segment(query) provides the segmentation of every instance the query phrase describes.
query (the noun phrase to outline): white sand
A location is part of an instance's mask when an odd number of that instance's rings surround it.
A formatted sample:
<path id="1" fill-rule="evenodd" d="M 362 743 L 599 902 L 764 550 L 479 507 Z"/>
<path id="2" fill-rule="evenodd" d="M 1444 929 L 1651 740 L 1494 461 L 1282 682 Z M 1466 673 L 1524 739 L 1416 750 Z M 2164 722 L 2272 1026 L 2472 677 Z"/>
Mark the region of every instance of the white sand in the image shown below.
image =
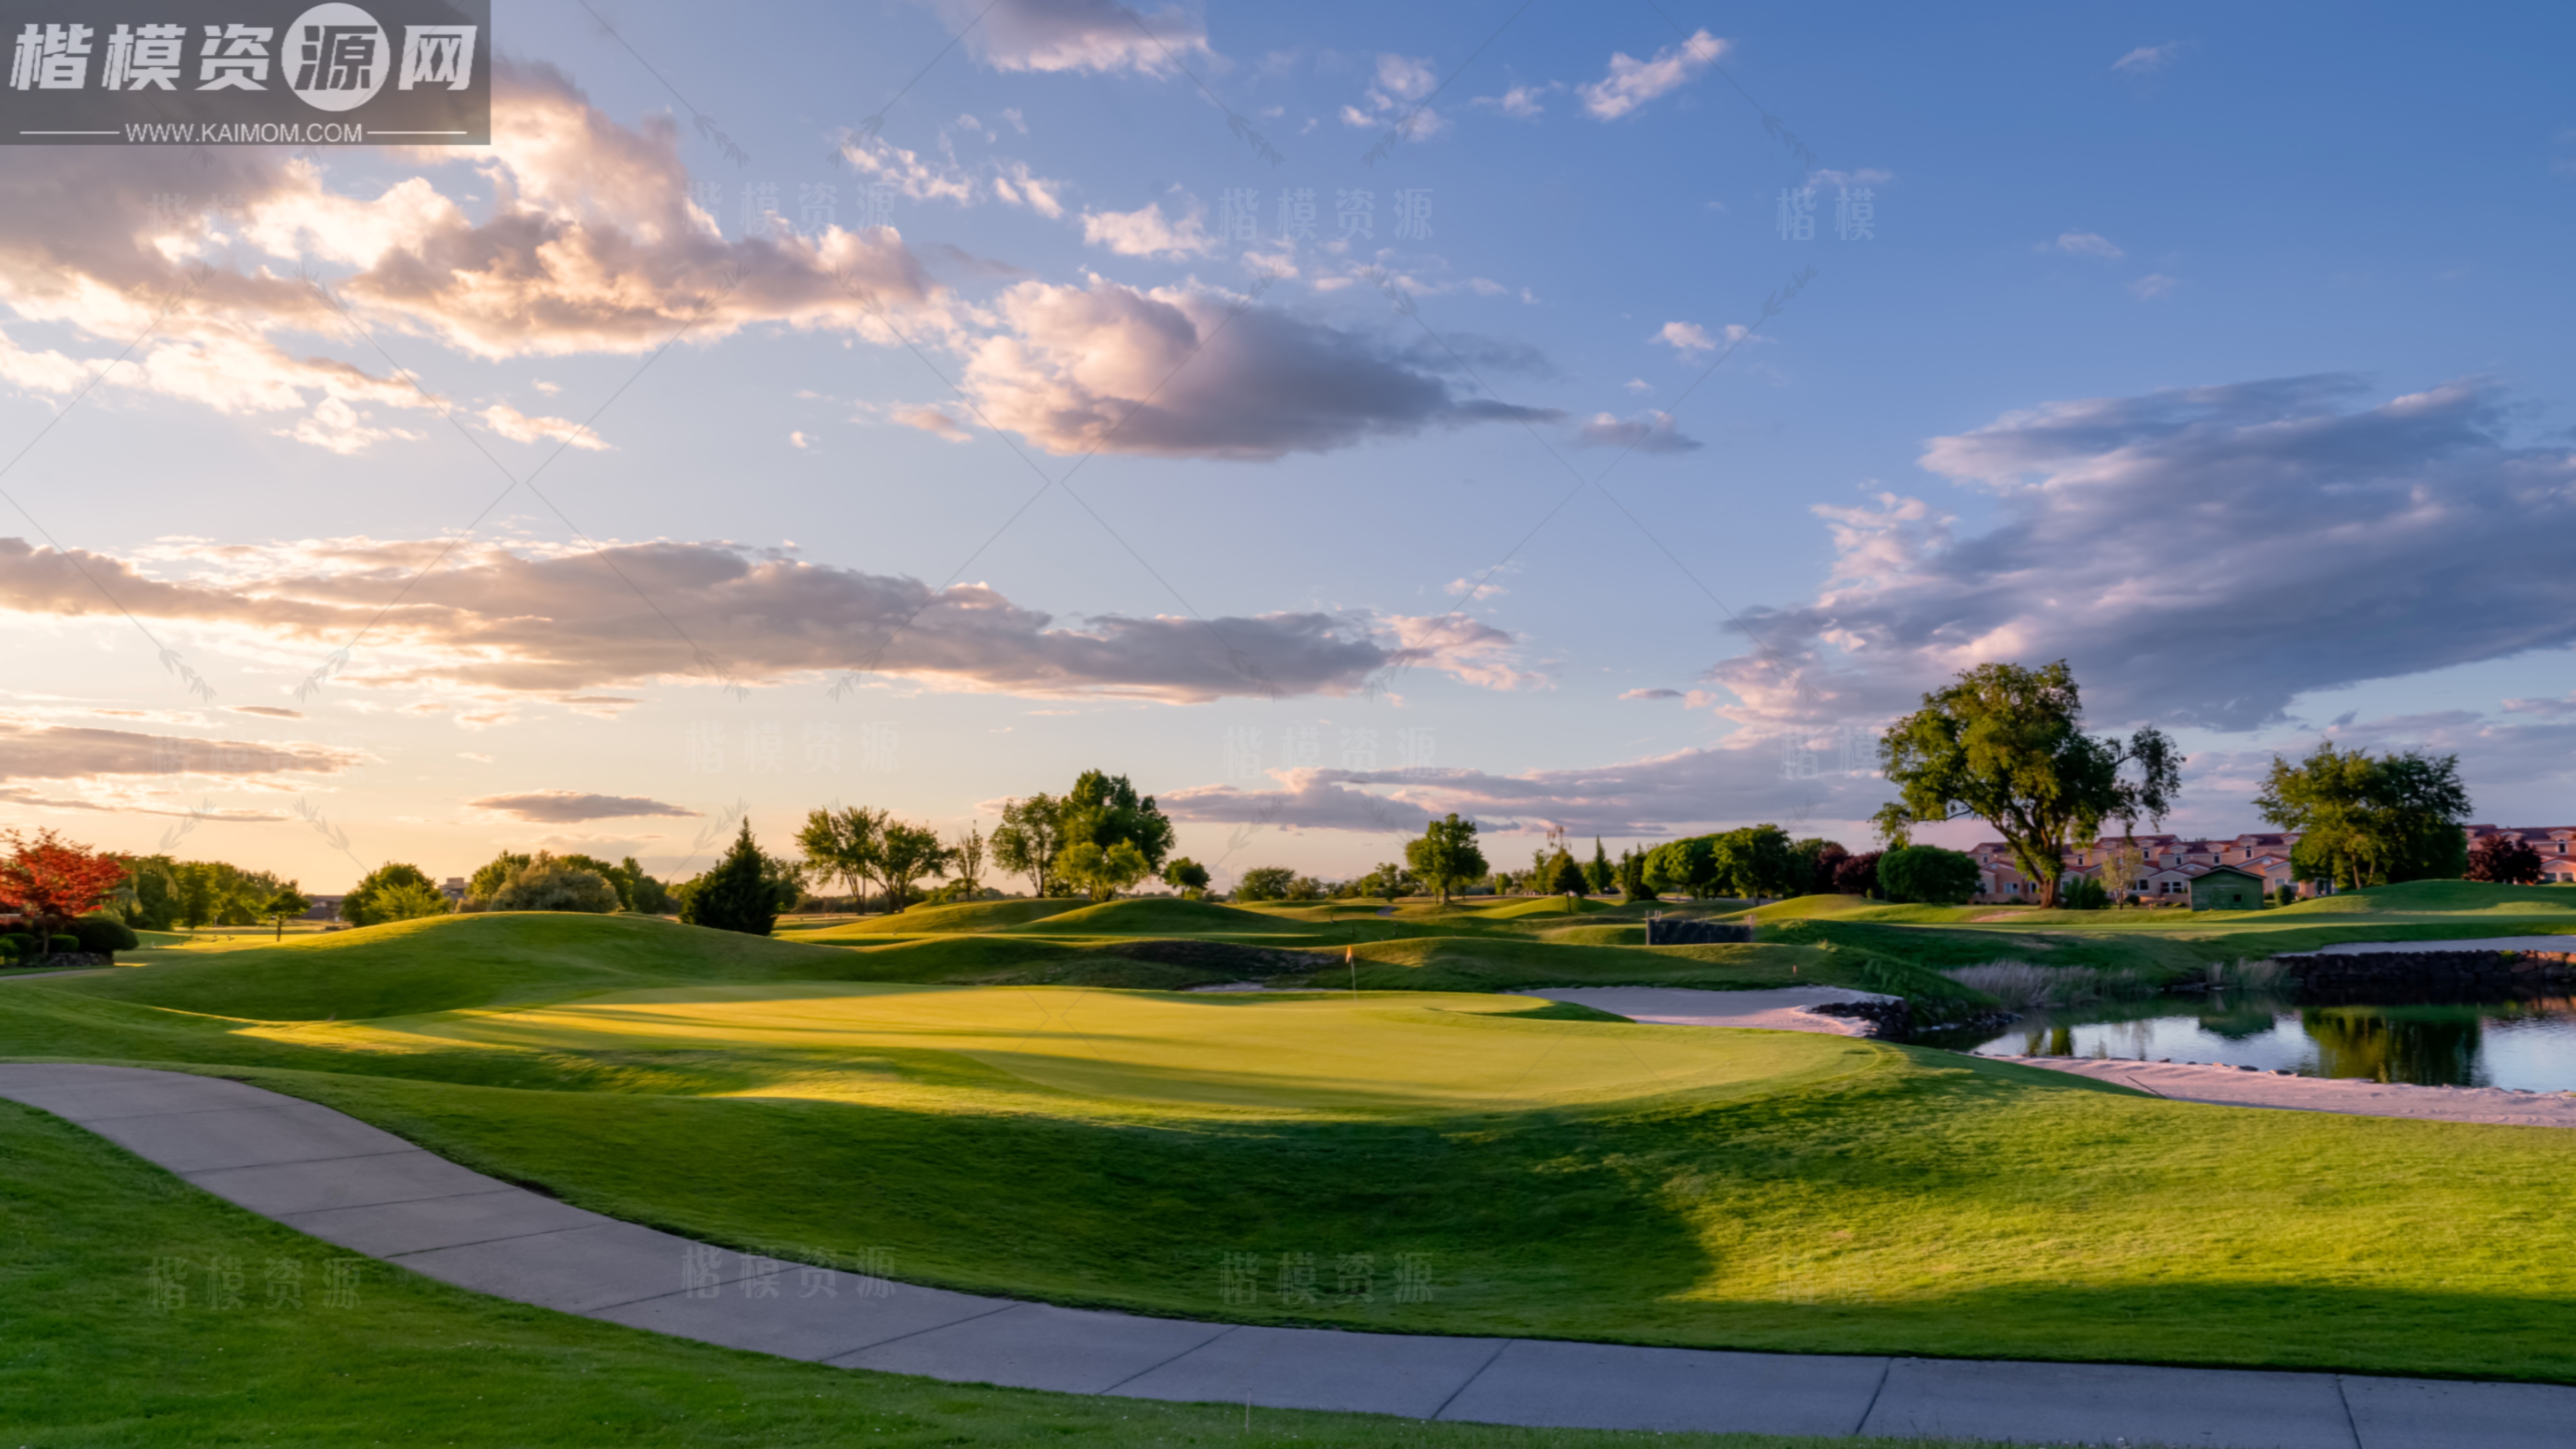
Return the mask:
<path id="1" fill-rule="evenodd" d="M 1513 993 L 1584 1005 L 1642 1022 L 1696 1026 L 1800 1031 L 1862 1036 L 1870 1024 L 1862 1019 L 1814 1014 L 1802 1009 L 1819 1003 L 1890 1000 L 1894 998 L 1827 986 L 1727 991 L 1680 988 L 1550 988 Z"/>
<path id="2" fill-rule="evenodd" d="M 2220 1105 L 2451 1121 L 2576 1128 L 2576 1094 L 2520 1092 L 2498 1088 L 2429 1087 L 2361 1080 L 2289 1076 L 2216 1064 L 2163 1063 L 2116 1059 L 2000 1057 L 1990 1059 L 2078 1074 L 2142 1089 L 2170 1099 Z"/>

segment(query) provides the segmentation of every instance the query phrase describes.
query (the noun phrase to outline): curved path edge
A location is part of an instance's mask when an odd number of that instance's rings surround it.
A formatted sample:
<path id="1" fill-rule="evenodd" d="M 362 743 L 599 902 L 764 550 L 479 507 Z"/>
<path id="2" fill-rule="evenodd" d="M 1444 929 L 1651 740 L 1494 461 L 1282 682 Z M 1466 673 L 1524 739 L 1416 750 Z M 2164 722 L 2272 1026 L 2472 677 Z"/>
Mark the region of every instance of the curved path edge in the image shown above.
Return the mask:
<path id="1" fill-rule="evenodd" d="M 1547 1427 L 2217 1446 L 2226 1449 L 2557 1449 L 2576 1420 L 2576 1388 L 2272 1371 L 1730 1352 L 1517 1339 L 1416 1336 L 1191 1322 L 982 1297 L 749 1257 L 582 1210 L 468 1170 L 336 1110 L 217 1076 L 88 1064 L 0 1062 L 0 1096 L 73 1122 L 218 1196 L 327 1242 L 476 1292 L 718 1345 L 837 1366 L 1032 1389 Z"/>

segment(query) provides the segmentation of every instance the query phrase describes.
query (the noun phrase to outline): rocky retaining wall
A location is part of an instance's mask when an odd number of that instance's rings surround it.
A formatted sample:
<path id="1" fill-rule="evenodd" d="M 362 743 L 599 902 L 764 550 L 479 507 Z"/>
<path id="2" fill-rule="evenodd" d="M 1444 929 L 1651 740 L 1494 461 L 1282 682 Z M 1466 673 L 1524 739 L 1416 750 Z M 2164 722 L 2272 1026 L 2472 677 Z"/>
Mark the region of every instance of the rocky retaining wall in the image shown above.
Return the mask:
<path id="1" fill-rule="evenodd" d="M 2424 951 L 2321 954 L 2273 958 L 2283 973 L 2281 980 L 2307 994 L 2369 994 L 2387 992 L 2450 996 L 2480 996 L 2534 994 L 2576 986 L 2576 952 L 2452 951 L 2429 949 Z"/>

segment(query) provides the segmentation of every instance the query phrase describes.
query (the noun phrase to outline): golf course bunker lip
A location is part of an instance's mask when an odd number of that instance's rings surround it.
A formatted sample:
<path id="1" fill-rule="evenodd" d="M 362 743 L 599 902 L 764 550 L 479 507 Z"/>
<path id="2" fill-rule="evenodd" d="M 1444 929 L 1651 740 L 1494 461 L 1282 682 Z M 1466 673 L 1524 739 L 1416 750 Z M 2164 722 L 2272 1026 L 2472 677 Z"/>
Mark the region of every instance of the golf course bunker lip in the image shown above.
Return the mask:
<path id="1" fill-rule="evenodd" d="M 2301 1076 L 2232 1065 L 2105 1058 L 1997 1057 L 1983 1058 L 2083 1076 L 2137 1088 L 2168 1099 L 2209 1105 L 2484 1124 L 2576 1128 L 2576 1094 L 2536 1092 L 2490 1087 L 2423 1086 L 2358 1079 Z"/>
<path id="2" fill-rule="evenodd" d="M 1830 986 L 1798 987 L 1734 991 L 1657 987 L 1537 988 L 1512 993 L 1583 1005 L 1647 1024 L 1807 1032 L 1853 1036 L 1867 1036 L 1871 1024 L 1865 1019 L 1821 1015 L 1806 1008 L 1829 1003 L 1894 1001 L 1899 998 Z"/>

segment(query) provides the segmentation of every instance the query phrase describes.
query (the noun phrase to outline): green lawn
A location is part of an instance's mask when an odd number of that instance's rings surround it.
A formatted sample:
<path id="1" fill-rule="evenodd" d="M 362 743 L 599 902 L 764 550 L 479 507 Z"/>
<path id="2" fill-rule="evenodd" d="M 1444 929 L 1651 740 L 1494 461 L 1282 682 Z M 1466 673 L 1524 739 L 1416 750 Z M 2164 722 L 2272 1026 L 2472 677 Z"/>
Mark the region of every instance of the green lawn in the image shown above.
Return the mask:
<path id="1" fill-rule="evenodd" d="M 2576 1133 L 2189 1106 L 2005 1064 L 1845 1038 L 1643 1026 L 1465 988 L 1519 971 L 1601 980 L 1653 969 L 1751 985 L 1869 957 L 1846 945 L 1640 948 L 1556 942 L 1518 930 L 1375 940 L 1352 948 L 1363 991 L 1207 997 L 1095 988 L 868 982 L 867 973 L 941 941 L 855 949 L 720 935 L 655 921 L 513 914 L 450 918 L 9 987 L 0 996 L 0 1054 L 199 1064 L 340 1107 L 467 1163 L 603 1212 L 783 1258 L 884 1249 L 902 1277 L 940 1286 L 1239 1321 L 1773 1349 L 2231 1364 L 2576 1381 Z M 1433 1301 L 1225 1305 L 1217 1290 L 1226 1253 L 1428 1262 Z M 946 949 L 1013 944 L 1043 920 L 946 940 Z M 1251 911 L 1270 936 L 1336 923 Z M 2012 933 L 1913 930 L 1951 944 Z M 1330 950 L 1318 981 L 1350 974 Z M 1034 942 L 1080 952 L 1078 932 Z M 1373 990 L 1388 978 L 1439 992 Z"/>
<path id="2" fill-rule="evenodd" d="M 198 1449 L 204 1446 L 499 1445 L 588 1449 L 607 1444 L 722 1449 L 851 1445 L 1400 1445 L 1436 1449 L 1614 1449 L 1651 1436 L 1570 1431 L 1536 1432 L 1369 1417 L 1044 1394 L 841 1370 L 729 1351 L 476 1295 L 383 1265 L 365 1264 L 341 1295 L 331 1291 L 345 1253 L 217 1200 L 50 1115 L 0 1101 L 0 1335 L 0 1427 L 20 1443 L 55 1449 Z M 1813 1449 L 1827 1441 L 1749 1436 L 1664 1435 L 1650 1441 L 1735 1449 Z M 241 1274 L 238 1307 L 209 1302 L 208 1275 L 227 1262 Z M 175 1265 L 182 1304 L 155 1295 L 152 1272 Z"/>

